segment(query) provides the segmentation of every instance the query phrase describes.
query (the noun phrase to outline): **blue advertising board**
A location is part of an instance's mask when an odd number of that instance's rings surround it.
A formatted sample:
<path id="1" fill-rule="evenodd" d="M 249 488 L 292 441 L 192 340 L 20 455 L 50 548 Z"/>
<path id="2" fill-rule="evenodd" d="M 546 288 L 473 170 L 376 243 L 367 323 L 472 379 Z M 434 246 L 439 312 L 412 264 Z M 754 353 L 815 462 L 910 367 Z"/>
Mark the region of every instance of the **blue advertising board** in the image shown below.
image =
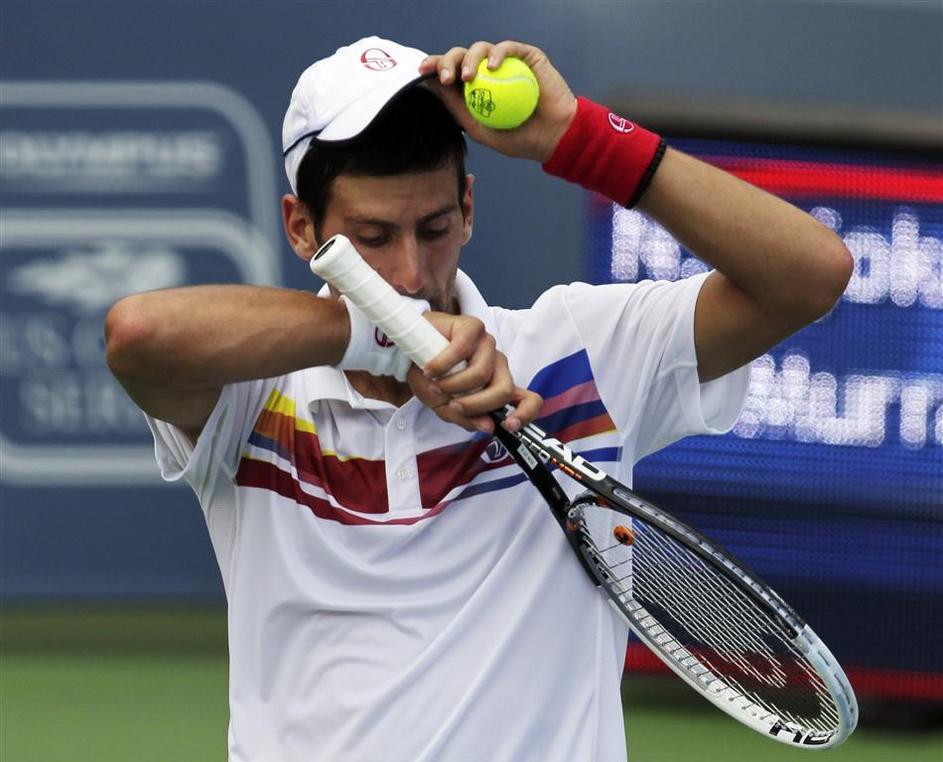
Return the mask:
<path id="1" fill-rule="evenodd" d="M 280 261 L 272 244 L 278 240 L 270 134 L 255 109 L 237 93 L 221 85 L 196 82 L 7 82 L 2 83 L 4 114 L 0 174 L 2 318 L 0 322 L 0 365 L 3 381 L 0 415 L 0 476 L 6 484 L 23 486 L 138 485 L 160 483 L 154 466 L 153 445 L 144 420 L 105 367 L 102 328 L 105 312 L 118 298 L 137 291 L 205 282 L 240 282 L 271 285 L 280 283 Z"/>
<path id="2" fill-rule="evenodd" d="M 781 590 L 791 590 L 802 613 L 829 633 L 829 641 L 852 656 L 852 664 L 892 665 L 934 677 L 932 695 L 943 699 L 943 565 L 939 564 L 943 548 L 943 168 L 939 162 L 911 153 L 681 138 L 669 142 L 792 202 L 838 233 L 856 260 L 853 275 L 839 304 L 827 315 L 752 362 L 749 396 L 734 429 L 724 436 L 689 438 L 641 461 L 634 472 L 637 489 L 658 498 L 759 569 Z M 708 269 L 653 220 L 594 196 L 589 201 L 589 278 L 596 282 L 633 282 L 647 278 L 676 280 Z M 848 628 L 846 618 L 864 610 L 876 596 L 886 597 L 886 627 Z M 903 629 L 909 646 L 899 649 Z"/>

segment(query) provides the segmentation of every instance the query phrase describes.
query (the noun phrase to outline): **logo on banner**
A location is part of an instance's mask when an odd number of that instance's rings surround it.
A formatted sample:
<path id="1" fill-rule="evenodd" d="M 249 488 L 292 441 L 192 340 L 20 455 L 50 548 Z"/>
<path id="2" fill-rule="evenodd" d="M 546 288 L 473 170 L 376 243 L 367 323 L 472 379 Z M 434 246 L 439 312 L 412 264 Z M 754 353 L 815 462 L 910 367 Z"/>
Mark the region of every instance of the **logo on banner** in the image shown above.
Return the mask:
<path id="1" fill-rule="evenodd" d="M 32 82 L 0 83 L 5 116 L 0 136 L 0 211 L 4 221 L 0 244 L 0 402 L 0 476 L 4 481 L 28 485 L 127 485 L 159 482 L 152 440 L 142 414 L 109 372 L 105 361 L 104 322 L 108 309 L 123 297 L 143 291 L 205 283 L 250 283 L 275 286 L 280 282 L 279 261 L 271 246 L 278 228 L 271 201 L 276 195 L 273 172 L 266 164 L 272 148 L 261 117 L 237 93 L 219 85 L 184 82 Z"/>
<path id="2" fill-rule="evenodd" d="M 10 270 L 7 282 L 10 293 L 35 299 L 42 306 L 71 313 L 75 318 L 102 313 L 123 296 L 143 291 L 184 285 L 186 272 L 185 259 L 177 249 L 156 243 L 143 244 L 119 240 L 102 240 L 83 246 L 61 248 L 49 258 L 36 257 Z"/>

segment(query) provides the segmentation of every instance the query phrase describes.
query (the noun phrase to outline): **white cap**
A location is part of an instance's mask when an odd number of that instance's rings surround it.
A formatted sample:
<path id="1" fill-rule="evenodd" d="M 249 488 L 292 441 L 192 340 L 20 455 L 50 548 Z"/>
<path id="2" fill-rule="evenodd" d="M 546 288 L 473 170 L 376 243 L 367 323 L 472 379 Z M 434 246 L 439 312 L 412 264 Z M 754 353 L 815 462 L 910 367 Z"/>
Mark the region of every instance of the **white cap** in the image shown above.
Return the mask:
<path id="1" fill-rule="evenodd" d="M 296 172 L 312 138 L 324 141 L 342 141 L 355 137 L 367 127 L 393 97 L 409 86 L 425 78 L 418 71 L 419 65 L 428 55 L 422 51 L 404 46 L 372 35 L 339 49 L 330 57 L 317 61 L 302 73 L 294 90 L 284 119 L 282 136 L 286 170 L 292 189 L 296 192 Z"/>

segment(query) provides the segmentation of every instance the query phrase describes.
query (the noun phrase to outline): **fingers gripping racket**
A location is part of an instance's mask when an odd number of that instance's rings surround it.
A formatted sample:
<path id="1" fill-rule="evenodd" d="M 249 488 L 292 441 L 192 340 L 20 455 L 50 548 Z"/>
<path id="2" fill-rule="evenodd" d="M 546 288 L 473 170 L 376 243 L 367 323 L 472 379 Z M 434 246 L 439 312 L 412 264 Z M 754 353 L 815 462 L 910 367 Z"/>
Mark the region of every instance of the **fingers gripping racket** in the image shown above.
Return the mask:
<path id="1" fill-rule="evenodd" d="M 711 702 L 751 728 L 784 743 L 814 750 L 839 745 L 855 728 L 858 714 L 855 696 L 842 669 L 823 642 L 781 598 L 746 567 L 702 535 L 625 487 L 532 423 L 514 434 L 500 426 L 505 412 L 494 412 L 495 434 L 542 495 L 586 572 L 641 640 L 673 671 Z M 349 298 L 421 368 L 446 347 L 448 342 L 428 321 L 406 306 L 401 297 L 366 264 L 344 236 L 334 236 L 311 259 L 311 270 Z M 571 502 L 552 473 L 554 466 L 587 489 Z"/>

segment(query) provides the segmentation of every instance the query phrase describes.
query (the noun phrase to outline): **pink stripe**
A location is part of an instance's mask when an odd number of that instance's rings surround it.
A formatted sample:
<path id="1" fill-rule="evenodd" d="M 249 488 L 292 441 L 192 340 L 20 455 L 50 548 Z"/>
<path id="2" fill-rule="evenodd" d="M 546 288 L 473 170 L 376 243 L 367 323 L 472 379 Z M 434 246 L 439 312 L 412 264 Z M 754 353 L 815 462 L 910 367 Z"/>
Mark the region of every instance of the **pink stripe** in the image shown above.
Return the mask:
<path id="1" fill-rule="evenodd" d="M 544 401 L 539 414 L 541 418 L 551 415 L 561 410 L 579 404 L 599 400 L 600 396 L 594 380 L 590 379 Z"/>
<path id="2" fill-rule="evenodd" d="M 587 420 L 577 422 L 555 433 L 556 438 L 563 442 L 568 442 L 601 433 L 604 433 L 617 430 L 614 423 L 607 413 L 602 414 Z"/>

